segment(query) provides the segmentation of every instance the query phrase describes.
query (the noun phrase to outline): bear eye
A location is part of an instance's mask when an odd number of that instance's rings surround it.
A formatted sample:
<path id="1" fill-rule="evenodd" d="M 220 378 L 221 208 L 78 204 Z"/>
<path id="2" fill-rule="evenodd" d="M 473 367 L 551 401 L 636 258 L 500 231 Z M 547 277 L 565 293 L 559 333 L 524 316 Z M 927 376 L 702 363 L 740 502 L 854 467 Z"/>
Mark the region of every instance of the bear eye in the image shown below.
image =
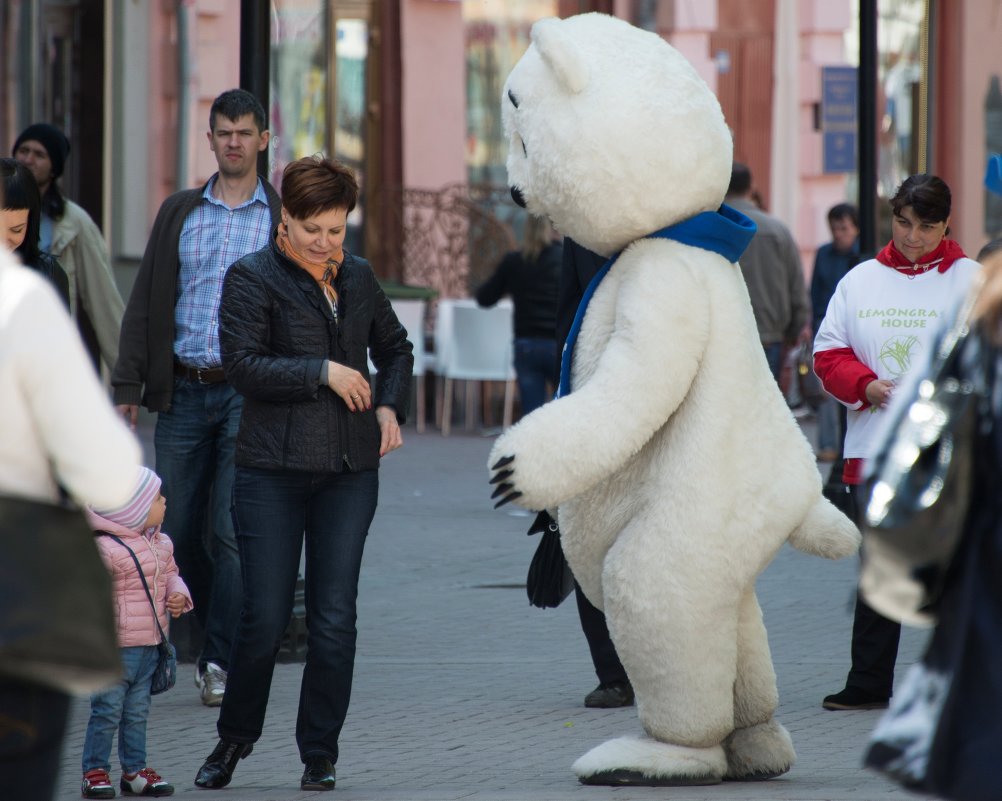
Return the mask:
<path id="1" fill-rule="evenodd" d="M 517 100 L 513 92 L 509 89 L 508 93 L 508 97 L 513 106 L 517 109 L 519 105 Z"/>
<path id="2" fill-rule="evenodd" d="M 521 147 L 523 151 L 524 156 L 527 157 L 527 149 L 524 141 L 521 136 L 516 132 L 513 137 Z"/>

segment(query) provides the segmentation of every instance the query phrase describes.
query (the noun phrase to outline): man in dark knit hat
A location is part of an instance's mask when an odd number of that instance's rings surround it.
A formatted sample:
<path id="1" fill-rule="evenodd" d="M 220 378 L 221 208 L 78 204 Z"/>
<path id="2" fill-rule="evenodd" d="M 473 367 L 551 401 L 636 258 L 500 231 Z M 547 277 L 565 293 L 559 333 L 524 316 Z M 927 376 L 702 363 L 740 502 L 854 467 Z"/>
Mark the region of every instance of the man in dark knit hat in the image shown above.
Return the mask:
<path id="1" fill-rule="evenodd" d="M 107 247 L 100 231 L 88 214 L 81 207 L 63 196 L 57 184 L 70 151 L 70 143 L 61 130 L 47 123 L 35 123 L 27 128 L 16 138 L 12 155 L 33 173 L 42 197 L 42 212 L 40 238 L 40 248 L 55 257 L 68 275 L 70 286 L 70 306 L 96 366 L 103 360 L 110 370 L 117 361 L 119 336 L 124 304 L 114 279 Z"/>

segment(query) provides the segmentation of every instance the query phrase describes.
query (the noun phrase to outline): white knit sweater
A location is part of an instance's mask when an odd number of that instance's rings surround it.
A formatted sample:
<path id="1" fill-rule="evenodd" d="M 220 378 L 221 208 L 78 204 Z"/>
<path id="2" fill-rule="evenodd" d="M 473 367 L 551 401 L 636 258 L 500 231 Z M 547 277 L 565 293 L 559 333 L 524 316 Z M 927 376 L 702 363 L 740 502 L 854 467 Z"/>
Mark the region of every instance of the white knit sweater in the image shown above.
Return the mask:
<path id="1" fill-rule="evenodd" d="M 115 411 L 84 350 L 78 334 L 53 289 L 38 274 L 18 264 L 6 249 L 0 246 L 0 493 L 54 501 L 58 497 L 57 480 L 78 502 L 113 508 L 128 499 L 142 455 L 139 443 Z"/>

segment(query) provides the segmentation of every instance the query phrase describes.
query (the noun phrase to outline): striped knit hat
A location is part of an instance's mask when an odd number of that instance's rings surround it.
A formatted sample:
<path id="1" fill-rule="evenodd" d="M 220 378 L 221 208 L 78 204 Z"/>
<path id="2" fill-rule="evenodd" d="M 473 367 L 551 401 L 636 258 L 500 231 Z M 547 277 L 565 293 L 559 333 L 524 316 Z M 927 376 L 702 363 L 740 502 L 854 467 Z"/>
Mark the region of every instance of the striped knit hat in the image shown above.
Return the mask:
<path id="1" fill-rule="evenodd" d="M 141 531 L 148 516 L 153 503 L 158 496 L 162 482 L 155 472 L 146 467 L 140 467 L 136 483 L 128 501 L 120 506 L 105 510 L 93 508 L 94 512 L 101 517 L 129 529 L 136 531 Z"/>

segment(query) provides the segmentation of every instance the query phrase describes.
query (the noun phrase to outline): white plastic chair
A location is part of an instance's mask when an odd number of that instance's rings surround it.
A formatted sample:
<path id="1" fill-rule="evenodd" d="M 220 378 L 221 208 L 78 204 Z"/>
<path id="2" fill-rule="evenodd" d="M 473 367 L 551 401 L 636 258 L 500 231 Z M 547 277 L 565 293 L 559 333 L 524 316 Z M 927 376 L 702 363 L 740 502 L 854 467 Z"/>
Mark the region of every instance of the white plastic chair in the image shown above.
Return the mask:
<path id="1" fill-rule="evenodd" d="M 436 371 L 444 378 L 442 413 L 442 434 L 448 437 L 451 427 L 452 397 L 452 384 L 453 380 L 474 381 L 503 381 L 505 385 L 503 426 L 508 428 L 512 424 L 515 374 L 512 359 L 512 304 L 504 301 L 491 308 L 480 308 L 473 300 L 443 300 L 439 303 L 435 329 L 436 357 Z M 466 409 L 465 414 L 466 430 L 473 428 L 473 401 L 468 382 L 465 388 Z"/>
<path id="2" fill-rule="evenodd" d="M 426 308 L 426 301 L 422 299 L 391 299 L 391 305 L 399 321 L 407 332 L 408 340 L 412 343 L 414 361 L 412 374 L 416 379 L 416 428 L 419 433 L 423 433 L 425 429 L 426 412 L 425 389 L 425 376 L 427 361 L 427 353 L 425 347 L 424 325 Z M 370 357 L 369 364 L 370 374 L 374 376 L 377 370 Z"/>

